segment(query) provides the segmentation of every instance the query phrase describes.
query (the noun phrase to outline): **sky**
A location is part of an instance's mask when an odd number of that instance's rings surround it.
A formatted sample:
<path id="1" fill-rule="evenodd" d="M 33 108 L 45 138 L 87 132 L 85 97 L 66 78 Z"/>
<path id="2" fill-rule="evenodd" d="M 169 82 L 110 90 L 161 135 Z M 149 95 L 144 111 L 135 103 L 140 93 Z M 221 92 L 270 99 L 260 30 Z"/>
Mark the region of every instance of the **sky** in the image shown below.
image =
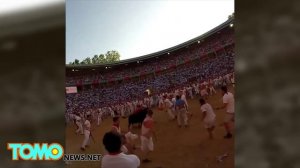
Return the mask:
<path id="1" fill-rule="evenodd" d="M 138 0 L 76 0 L 66 0 L 66 63 L 79 59 L 80 61 L 87 57 L 91 58 L 95 55 L 104 54 L 110 50 L 117 50 L 121 56 L 121 60 L 127 59 L 144 55 L 163 50 L 174 46 L 196 37 L 212 29 L 227 20 L 229 15 L 234 12 L 234 0 Z"/>

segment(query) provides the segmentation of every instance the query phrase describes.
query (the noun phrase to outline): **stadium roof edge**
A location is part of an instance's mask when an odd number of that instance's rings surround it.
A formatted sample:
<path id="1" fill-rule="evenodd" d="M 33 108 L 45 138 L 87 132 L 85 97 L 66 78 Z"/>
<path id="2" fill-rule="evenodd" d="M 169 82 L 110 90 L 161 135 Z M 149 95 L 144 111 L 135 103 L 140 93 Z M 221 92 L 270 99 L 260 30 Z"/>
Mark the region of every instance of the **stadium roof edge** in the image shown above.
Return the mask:
<path id="1" fill-rule="evenodd" d="M 202 40 L 207 37 L 208 37 L 213 34 L 230 25 L 234 21 L 234 17 L 230 17 L 230 18 L 221 24 L 205 33 L 192 39 L 177 45 L 160 51 L 153 53 L 137 57 L 119 61 L 114 63 L 103 64 L 99 64 L 81 65 L 66 65 L 67 70 L 68 69 L 75 68 L 84 68 L 82 69 L 88 68 L 107 67 L 125 64 L 128 63 L 132 63 L 138 61 L 146 60 L 147 59 L 156 57 L 185 47 L 198 41 L 198 40 Z"/>

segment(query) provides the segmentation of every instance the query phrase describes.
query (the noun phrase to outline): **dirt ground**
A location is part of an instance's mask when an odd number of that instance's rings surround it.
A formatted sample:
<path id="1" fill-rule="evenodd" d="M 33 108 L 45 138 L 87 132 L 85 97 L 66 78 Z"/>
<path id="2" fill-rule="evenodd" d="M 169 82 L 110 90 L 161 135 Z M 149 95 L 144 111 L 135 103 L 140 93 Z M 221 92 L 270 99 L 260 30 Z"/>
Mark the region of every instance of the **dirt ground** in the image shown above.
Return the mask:
<path id="1" fill-rule="evenodd" d="M 194 99 L 188 99 L 189 109 L 193 114 L 189 121 L 189 128 L 178 128 L 175 121 L 169 121 L 167 113 L 154 108 L 154 112 L 155 128 L 157 139 L 154 139 L 154 151 L 149 155 L 150 163 L 141 163 L 140 168 L 181 168 L 185 167 L 196 168 L 234 168 L 234 137 L 230 139 L 224 139 L 225 129 L 219 125 L 222 123 L 225 110 L 221 110 L 215 111 L 217 122 L 213 140 L 209 140 L 207 132 L 205 129 L 201 120 L 200 106 L 198 102 L 199 97 L 195 97 Z M 83 135 L 75 135 L 75 125 L 68 125 L 66 128 L 66 146 L 65 153 L 77 153 L 104 154 L 104 148 L 102 144 L 102 138 L 105 132 L 110 131 L 112 122 L 108 117 L 99 127 L 94 124 L 92 133 L 96 141 L 96 143 L 91 142 L 90 147 L 83 152 L 79 149 L 84 137 Z M 71 168 L 99 168 L 101 164 L 98 160 L 93 162 L 87 161 L 80 162 L 69 162 L 66 167 Z M 221 93 L 219 90 L 217 93 L 209 98 L 207 102 L 211 104 L 214 107 L 218 107 L 222 104 Z M 225 158 L 221 163 L 217 161 L 216 157 L 224 154 L 228 153 L 229 156 Z M 121 119 L 121 129 L 127 130 L 127 119 Z M 140 128 L 134 128 L 133 133 L 140 133 Z M 139 156 L 141 155 L 140 151 L 137 149 L 135 153 Z M 140 144 L 139 140 L 137 140 L 136 145 Z M 230 92 L 234 92 L 232 88 L 230 88 Z"/>

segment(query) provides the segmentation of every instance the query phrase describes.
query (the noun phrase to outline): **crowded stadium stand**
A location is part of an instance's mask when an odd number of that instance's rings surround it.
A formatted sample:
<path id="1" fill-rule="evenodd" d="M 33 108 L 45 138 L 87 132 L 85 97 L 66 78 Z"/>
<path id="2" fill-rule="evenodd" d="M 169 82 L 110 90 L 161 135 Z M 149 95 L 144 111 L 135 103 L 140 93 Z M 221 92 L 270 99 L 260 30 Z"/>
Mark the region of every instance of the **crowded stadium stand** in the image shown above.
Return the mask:
<path id="1" fill-rule="evenodd" d="M 67 65 L 66 70 L 66 87 L 76 87 L 78 91 L 77 93 L 66 94 L 66 100 L 67 112 L 91 110 L 119 105 L 123 105 L 130 102 L 144 100 L 144 98 L 151 96 L 160 95 L 163 93 L 170 93 L 177 89 L 181 89 L 189 87 L 199 87 L 204 82 L 212 83 L 215 87 L 219 87 L 223 81 L 227 81 L 233 77 L 234 65 L 234 41 L 233 37 L 234 33 L 233 18 L 229 18 L 227 21 L 206 33 L 188 41 L 173 47 L 154 53 L 126 60 L 122 60 L 118 62 L 109 64 L 87 65 Z M 144 92 L 151 89 L 151 94 Z"/>

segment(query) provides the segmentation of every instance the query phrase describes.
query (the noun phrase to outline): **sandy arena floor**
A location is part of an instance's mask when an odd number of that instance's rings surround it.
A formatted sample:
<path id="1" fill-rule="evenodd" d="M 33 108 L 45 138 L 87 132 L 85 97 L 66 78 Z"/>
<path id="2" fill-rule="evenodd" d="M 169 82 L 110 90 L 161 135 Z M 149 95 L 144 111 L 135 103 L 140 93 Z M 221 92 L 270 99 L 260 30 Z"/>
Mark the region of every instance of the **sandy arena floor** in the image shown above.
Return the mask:
<path id="1" fill-rule="evenodd" d="M 231 139 L 224 139 L 225 132 L 224 128 L 219 126 L 222 123 L 225 110 L 221 110 L 215 111 L 217 118 L 216 128 L 214 132 L 215 137 L 214 140 L 209 140 L 207 132 L 203 126 L 201 119 L 200 108 L 198 101 L 199 97 L 194 97 L 196 98 L 188 100 L 190 108 L 189 109 L 193 114 L 192 118 L 189 119 L 189 128 L 178 128 L 175 121 L 169 121 L 166 112 L 154 109 L 155 130 L 158 139 L 154 140 L 154 150 L 149 157 L 153 162 L 147 163 L 141 163 L 140 168 L 181 168 L 185 167 L 194 168 L 234 168 L 234 137 Z M 66 146 L 65 153 L 97 153 L 103 154 L 104 149 L 102 143 L 102 138 L 105 132 L 111 129 L 112 120 L 108 118 L 99 126 L 92 123 L 93 130 L 92 133 L 96 141 L 96 143 L 91 142 L 90 147 L 84 152 L 80 151 L 80 146 L 83 140 L 83 135 L 75 135 L 75 125 L 68 125 L 66 128 Z M 71 162 L 65 167 L 72 168 L 100 168 L 101 162 L 89 162 L 85 161 L 83 162 Z M 218 90 L 218 93 L 208 99 L 208 101 L 214 108 L 220 106 L 222 102 L 221 94 Z M 225 153 L 228 153 L 228 157 L 224 158 L 223 162 L 218 162 L 216 157 Z M 127 130 L 127 119 L 121 119 L 121 129 Z M 140 128 L 134 128 L 133 133 L 140 133 Z M 138 148 L 135 153 L 139 156 L 140 152 Z M 139 140 L 135 143 L 139 145 Z M 232 92 L 232 88 L 228 89 Z"/>

